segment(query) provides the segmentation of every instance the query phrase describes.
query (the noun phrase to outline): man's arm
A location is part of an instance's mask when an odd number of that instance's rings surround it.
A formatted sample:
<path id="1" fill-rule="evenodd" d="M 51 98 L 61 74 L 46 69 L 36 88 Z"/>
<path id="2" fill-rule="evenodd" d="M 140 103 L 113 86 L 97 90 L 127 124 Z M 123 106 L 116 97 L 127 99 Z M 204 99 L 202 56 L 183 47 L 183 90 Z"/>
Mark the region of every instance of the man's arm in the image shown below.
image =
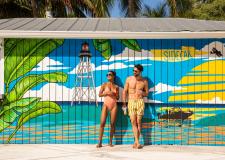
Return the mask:
<path id="1" fill-rule="evenodd" d="M 129 78 L 127 78 L 125 84 L 122 96 L 123 105 L 124 105 L 125 107 L 126 103 L 127 94 L 129 86 L 128 80 L 129 82 Z"/>
<path id="2" fill-rule="evenodd" d="M 143 97 L 147 97 L 149 92 L 148 85 L 148 81 L 146 80 L 144 80 L 144 88 Z"/>

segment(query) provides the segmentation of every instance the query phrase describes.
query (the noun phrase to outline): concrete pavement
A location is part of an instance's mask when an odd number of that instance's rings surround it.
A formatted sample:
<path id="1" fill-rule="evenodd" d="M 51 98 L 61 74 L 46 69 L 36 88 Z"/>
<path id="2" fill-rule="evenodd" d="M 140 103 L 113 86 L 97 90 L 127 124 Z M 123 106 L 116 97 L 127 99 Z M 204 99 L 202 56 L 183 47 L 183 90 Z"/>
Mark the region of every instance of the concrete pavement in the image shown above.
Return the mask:
<path id="1" fill-rule="evenodd" d="M 131 145 L 117 145 L 113 147 L 106 146 L 106 145 L 99 149 L 95 148 L 95 145 L 89 145 L 67 144 L 6 144 L 2 144 L 0 147 L 0 160 L 62 160 L 87 160 L 85 159 L 92 160 L 152 160 L 199 160 L 225 160 L 225 147 L 198 146 L 166 146 L 158 145 L 146 146 L 142 149 L 138 150 L 134 149 L 133 150 Z"/>

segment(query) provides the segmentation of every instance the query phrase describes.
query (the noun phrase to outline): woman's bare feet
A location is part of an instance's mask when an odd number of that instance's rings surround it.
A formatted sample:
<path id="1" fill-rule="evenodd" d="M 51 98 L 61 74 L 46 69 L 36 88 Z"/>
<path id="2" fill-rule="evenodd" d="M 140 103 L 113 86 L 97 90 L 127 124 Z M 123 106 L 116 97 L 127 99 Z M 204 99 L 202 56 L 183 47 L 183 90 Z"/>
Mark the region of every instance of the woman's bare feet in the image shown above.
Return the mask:
<path id="1" fill-rule="evenodd" d="M 100 143 L 96 145 L 96 148 L 101 148 L 102 146 L 102 144 Z"/>
<path id="2" fill-rule="evenodd" d="M 111 143 L 109 143 L 109 146 L 111 147 L 115 146 Z"/>
<path id="3" fill-rule="evenodd" d="M 140 144 L 138 144 L 137 147 L 137 149 L 142 149 L 144 147 Z"/>
<path id="4" fill-rule="evenodd" d="M 135 142 L 133 145 L 134 150 L 135 148 L 136 150 L 137 145 Z"/>
<path id="5" fill-rule="evenodd" d="M 134 150 L 135 149 L 142 149 L 144 147 L 142 145 L 135 143 L 133 145 Z"/>

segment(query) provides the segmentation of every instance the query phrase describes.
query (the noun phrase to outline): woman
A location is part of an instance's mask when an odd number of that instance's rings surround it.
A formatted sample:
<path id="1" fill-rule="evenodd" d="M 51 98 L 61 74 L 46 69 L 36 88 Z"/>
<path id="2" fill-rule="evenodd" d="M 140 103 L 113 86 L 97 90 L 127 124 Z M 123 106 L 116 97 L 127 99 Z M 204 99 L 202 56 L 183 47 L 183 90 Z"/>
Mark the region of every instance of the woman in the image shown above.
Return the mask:
<path id="1" fill-rule="evenodd" d="M 101 119 L 99 133 L 99 142 L 96 147 L 98 148 L 102 147 L 102 138 L 107 117 L 108 113 L 108 110 L 110 113 L 110 128 L 111 126 L 110 133 L 110 141 L 109 145 L 110 147 L 114 146 L 112 144 L 113 135 L 115 131 L 115 124 L 117 112 L 117 101 L 119 98 L 119 87 L 114 83 L 116 74 L 114 71 L 109 71 L 107 75 L 108 82 L 104 83 L 101 87 L 101 88 L 99 92 L 99 97 L 104 97 L 104 101 L 101 115 Z"/>

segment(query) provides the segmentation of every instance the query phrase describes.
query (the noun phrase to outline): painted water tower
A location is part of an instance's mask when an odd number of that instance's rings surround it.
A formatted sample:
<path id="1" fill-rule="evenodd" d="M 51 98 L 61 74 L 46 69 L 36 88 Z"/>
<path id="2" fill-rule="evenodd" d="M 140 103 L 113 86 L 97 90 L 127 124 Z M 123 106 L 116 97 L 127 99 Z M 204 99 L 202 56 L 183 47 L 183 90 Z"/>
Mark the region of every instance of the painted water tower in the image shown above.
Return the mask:
<path id="1" fill-rule="evenodd" d="M 78 101 L 80 103 L 81 101 L 96 102 L 97 104 L 96 92 L 96 88 L 95 88 L 93 72 L 91 64 L 91 58 L 92 56 L 89 50 L 89 46 L 87 42 L 84 42 L 82 45 L 82 49 L 81 49 L 79 57 L 80 59 L 76 72 L 75 85 L 73 92 L 72 100 L 71 105 L 72 106 L 74 101 Z"/>

